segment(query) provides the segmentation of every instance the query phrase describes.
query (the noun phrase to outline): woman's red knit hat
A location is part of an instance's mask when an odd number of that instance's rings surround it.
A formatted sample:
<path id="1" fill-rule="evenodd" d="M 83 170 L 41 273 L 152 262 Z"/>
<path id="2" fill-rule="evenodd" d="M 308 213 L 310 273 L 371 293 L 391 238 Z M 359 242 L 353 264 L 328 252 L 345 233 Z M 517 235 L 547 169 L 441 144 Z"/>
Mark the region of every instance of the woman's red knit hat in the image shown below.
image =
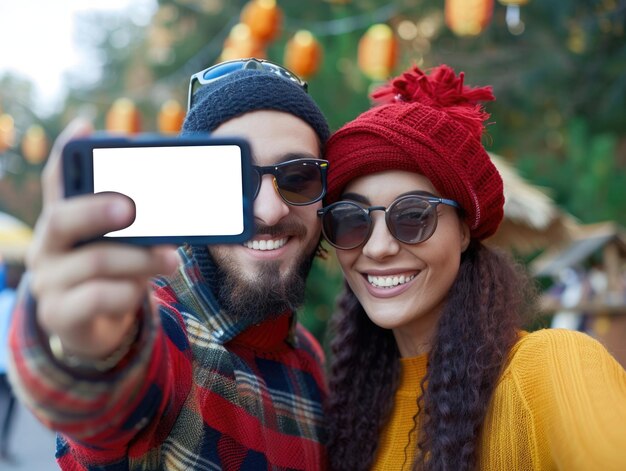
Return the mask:
<path id="1" fill-rule="evenodd" d="M 331 203 L 339 199 L 344 188 L 350 181 L 361 176 L 388 170 L 404 170 L 422 174 L 428 178 L 443 197 L 453 199 L 461 205 L 473 239 L 483 239 L 493 234 L 502 220 L 504 200 L 502 179 L 481 143 L 485 120 L 490 116 L 478 102 L 495 99 L 491 87 L 469 87 L 463 85 L 464 73 L 458 75 L 447 65 L 439 65 L 428 76 L 418 68 L 413 67 L 375 92 L 371 97 L 379 104 L 345 125 L 333 134 L 326 147 L 326 158 L 330 161 L 326 202 Z"/>

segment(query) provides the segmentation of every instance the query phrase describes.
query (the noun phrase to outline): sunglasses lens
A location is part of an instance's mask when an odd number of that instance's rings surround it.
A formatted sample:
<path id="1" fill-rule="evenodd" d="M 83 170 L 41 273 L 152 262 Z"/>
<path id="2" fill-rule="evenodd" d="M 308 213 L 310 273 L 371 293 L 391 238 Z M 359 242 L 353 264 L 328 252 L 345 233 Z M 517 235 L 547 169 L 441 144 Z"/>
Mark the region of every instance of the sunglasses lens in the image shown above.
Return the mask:
<path id="1" fill-rule="evenodd" d="M 301 162 L 296 162 L 278 167 L 276 179 L 278 190 L 283 198 L 287 201 L 294 204 L 305 204 L 313 201 L 317 199 L 322 195 L 323 189 L 322 174 L 319 166 L 313 163 Z"/>
<path id="2" fill-rule="evenodd" d="M 227 62 L 216 65 L 205 70 L 200 77 L 200 73 L 194 75 L 191 79 L 188 100 L 188 110 L 192 107 L 195 95 L 200 88 L 204 85 L 238 70 L 242 69 L 244 66 L 244 62 L 240 61 L 234 61 L 232 62 Z"/>
<path id="3" fill-rule="evenodd" d="M 436 227 L 437 222 L 435 206 L 422 199 L 409 197 L 398 200 L 390 209 L 387 216 L 389 228 L 395 237 L 402 242 L 410 244 L 415 244 L 427 240 L 433 233 Z"/>
<path id="4" fill-rule="evenodd" d="M 219 64 L 214 67 L 209 68 L 203 75 L 203 79 L 206 81 L 210 81 L 224 76 L 241 69 L 244 67 L 244 63 L 240 61 L 236 61 L 234 62 L 230 62 Z"/>
<path id="5" fill-rule="evenodd" d="M 322 221 L 324 235 L 331 244 L 341 249 L 351 249 L 360 246 L 367 238 L 370 228 L 370 219 L 367 213 L 356 204 L 345 202 L 341 202 L 333 206 L 330 206 L 324 214 Z"/>

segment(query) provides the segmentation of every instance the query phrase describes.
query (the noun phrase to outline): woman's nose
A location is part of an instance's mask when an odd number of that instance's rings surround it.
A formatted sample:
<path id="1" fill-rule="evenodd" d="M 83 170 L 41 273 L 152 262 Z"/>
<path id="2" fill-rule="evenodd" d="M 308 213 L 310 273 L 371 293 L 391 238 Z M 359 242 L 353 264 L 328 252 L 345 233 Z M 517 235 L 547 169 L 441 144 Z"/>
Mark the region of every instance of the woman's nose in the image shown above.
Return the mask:
<path id="1" fill-rule="evenodd" d="M 362 248 L 363 254 L 372 259 L 379 260 L 392 256 L 398 253 L 400 249 L 400 243 L 390 232 L 388 228 L 383 214 L 371 214 L 373 227 L 369 238 Z"/>

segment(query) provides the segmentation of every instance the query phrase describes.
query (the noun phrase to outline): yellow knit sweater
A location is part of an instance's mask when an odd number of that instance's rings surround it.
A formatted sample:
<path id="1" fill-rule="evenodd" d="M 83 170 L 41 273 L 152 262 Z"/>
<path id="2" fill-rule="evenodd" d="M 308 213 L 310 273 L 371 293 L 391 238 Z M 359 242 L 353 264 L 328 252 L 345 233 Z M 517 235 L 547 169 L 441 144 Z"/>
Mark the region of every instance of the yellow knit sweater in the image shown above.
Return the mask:
<path id="1" fill-rule="evenodd" d="M 557 329 L 547 329 L 528 334 L 524 332 L 513 348 L 488 408 L 479 445 L 478 470 L 577 470 L 626 471 L 626 372 L 599 342 L 582 333 Z M 427 355 L 401 359 L 402 373 L 391 417 L 382 433 L 373 469 L 389 471 L 409 470 L 415 457 L 416 436 L 413 417 L 416 413 L 420 382 L 426 372 Z"/>

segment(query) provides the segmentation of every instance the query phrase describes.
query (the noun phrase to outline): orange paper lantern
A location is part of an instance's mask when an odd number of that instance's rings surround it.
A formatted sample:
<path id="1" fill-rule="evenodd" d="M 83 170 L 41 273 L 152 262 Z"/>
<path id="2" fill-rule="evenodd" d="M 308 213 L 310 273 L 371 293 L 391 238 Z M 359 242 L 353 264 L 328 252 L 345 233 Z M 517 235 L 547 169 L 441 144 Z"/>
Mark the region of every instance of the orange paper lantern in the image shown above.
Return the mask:
<path id="1" fill-rule="evenodd" d="M 44 130 L 40 125 L 32 125 L 27 130 L 22 141 L 22 154 L 27 161 L 32 164 L 38 164 L 44 161 L 47 155 L 49 143 Z"/>
<path id="2" fill-rule="evenodd" d="M 120 98 L 115 100 L 108 112 L 105 119 L 105 127 L 107 131 L 115 133 L 132 134 L 138 133 L 140 131 L 141 123 L 141 117 L 139 111 L 133 102 L 127 98 Z"/>
<path id="3" fill-rule="evenodd" d="M 480 34 L 487 26 L 491 20 L 493 12 L 493 0 L 446 0 L 445 7 L 445 20 L 448 27 L 458 36 L 475 36 Z"/>
<path id="4" fill-rule="evenodd" d="M 285 66 L 301 77 L 308 78 L 317 72 L 322 56 L 322 49 L 319 43 L 310 31 L 302 30 L 296 33 L 287 43 L 285 48 L 284 61 Z"/>
<path id="5" fill-rule="evenodd" d="M 275 0 L 252 0 L 245 5 L 240 16 L 241 23 L 246 24 L 250 29 L 252 36 L 259 42 L 266 43 L 274 39 L 278 34 L 281 28 L 282 20 L 282 12 L 277 5 Z"/>
<path id="6" fill-rule="evenodd" d="M 229 35 L 225 41 L 223 50 L 220 59 L 223 61 L 236 59 L 253 57 L 258 58 L 265 58 L 266 54 L 261 43 L 254 37 L 253 37 L 249 26 L 243 23 L 239 23 L 232 28 Z"/>
<path id="7" fill-rule="evenodd" d="M 163 103 L 157 118 L 157 123 L 158 129 L 161 133 L 170 134 L 177 134 L 181 129 L 185 116 L 185 112 L 180 104 L 175 100 L 171 99 Z"/>
<path id="8" fill-rule="evenodd" d="M 373 80 L 384 80 L 388 78 L 396 64 L 397 58 L 398 45 L 392 29 L 387 24 L 377 24 L 370 27 L 361 38 L 358 45 L 358 64 L 363 73 Z"/>

